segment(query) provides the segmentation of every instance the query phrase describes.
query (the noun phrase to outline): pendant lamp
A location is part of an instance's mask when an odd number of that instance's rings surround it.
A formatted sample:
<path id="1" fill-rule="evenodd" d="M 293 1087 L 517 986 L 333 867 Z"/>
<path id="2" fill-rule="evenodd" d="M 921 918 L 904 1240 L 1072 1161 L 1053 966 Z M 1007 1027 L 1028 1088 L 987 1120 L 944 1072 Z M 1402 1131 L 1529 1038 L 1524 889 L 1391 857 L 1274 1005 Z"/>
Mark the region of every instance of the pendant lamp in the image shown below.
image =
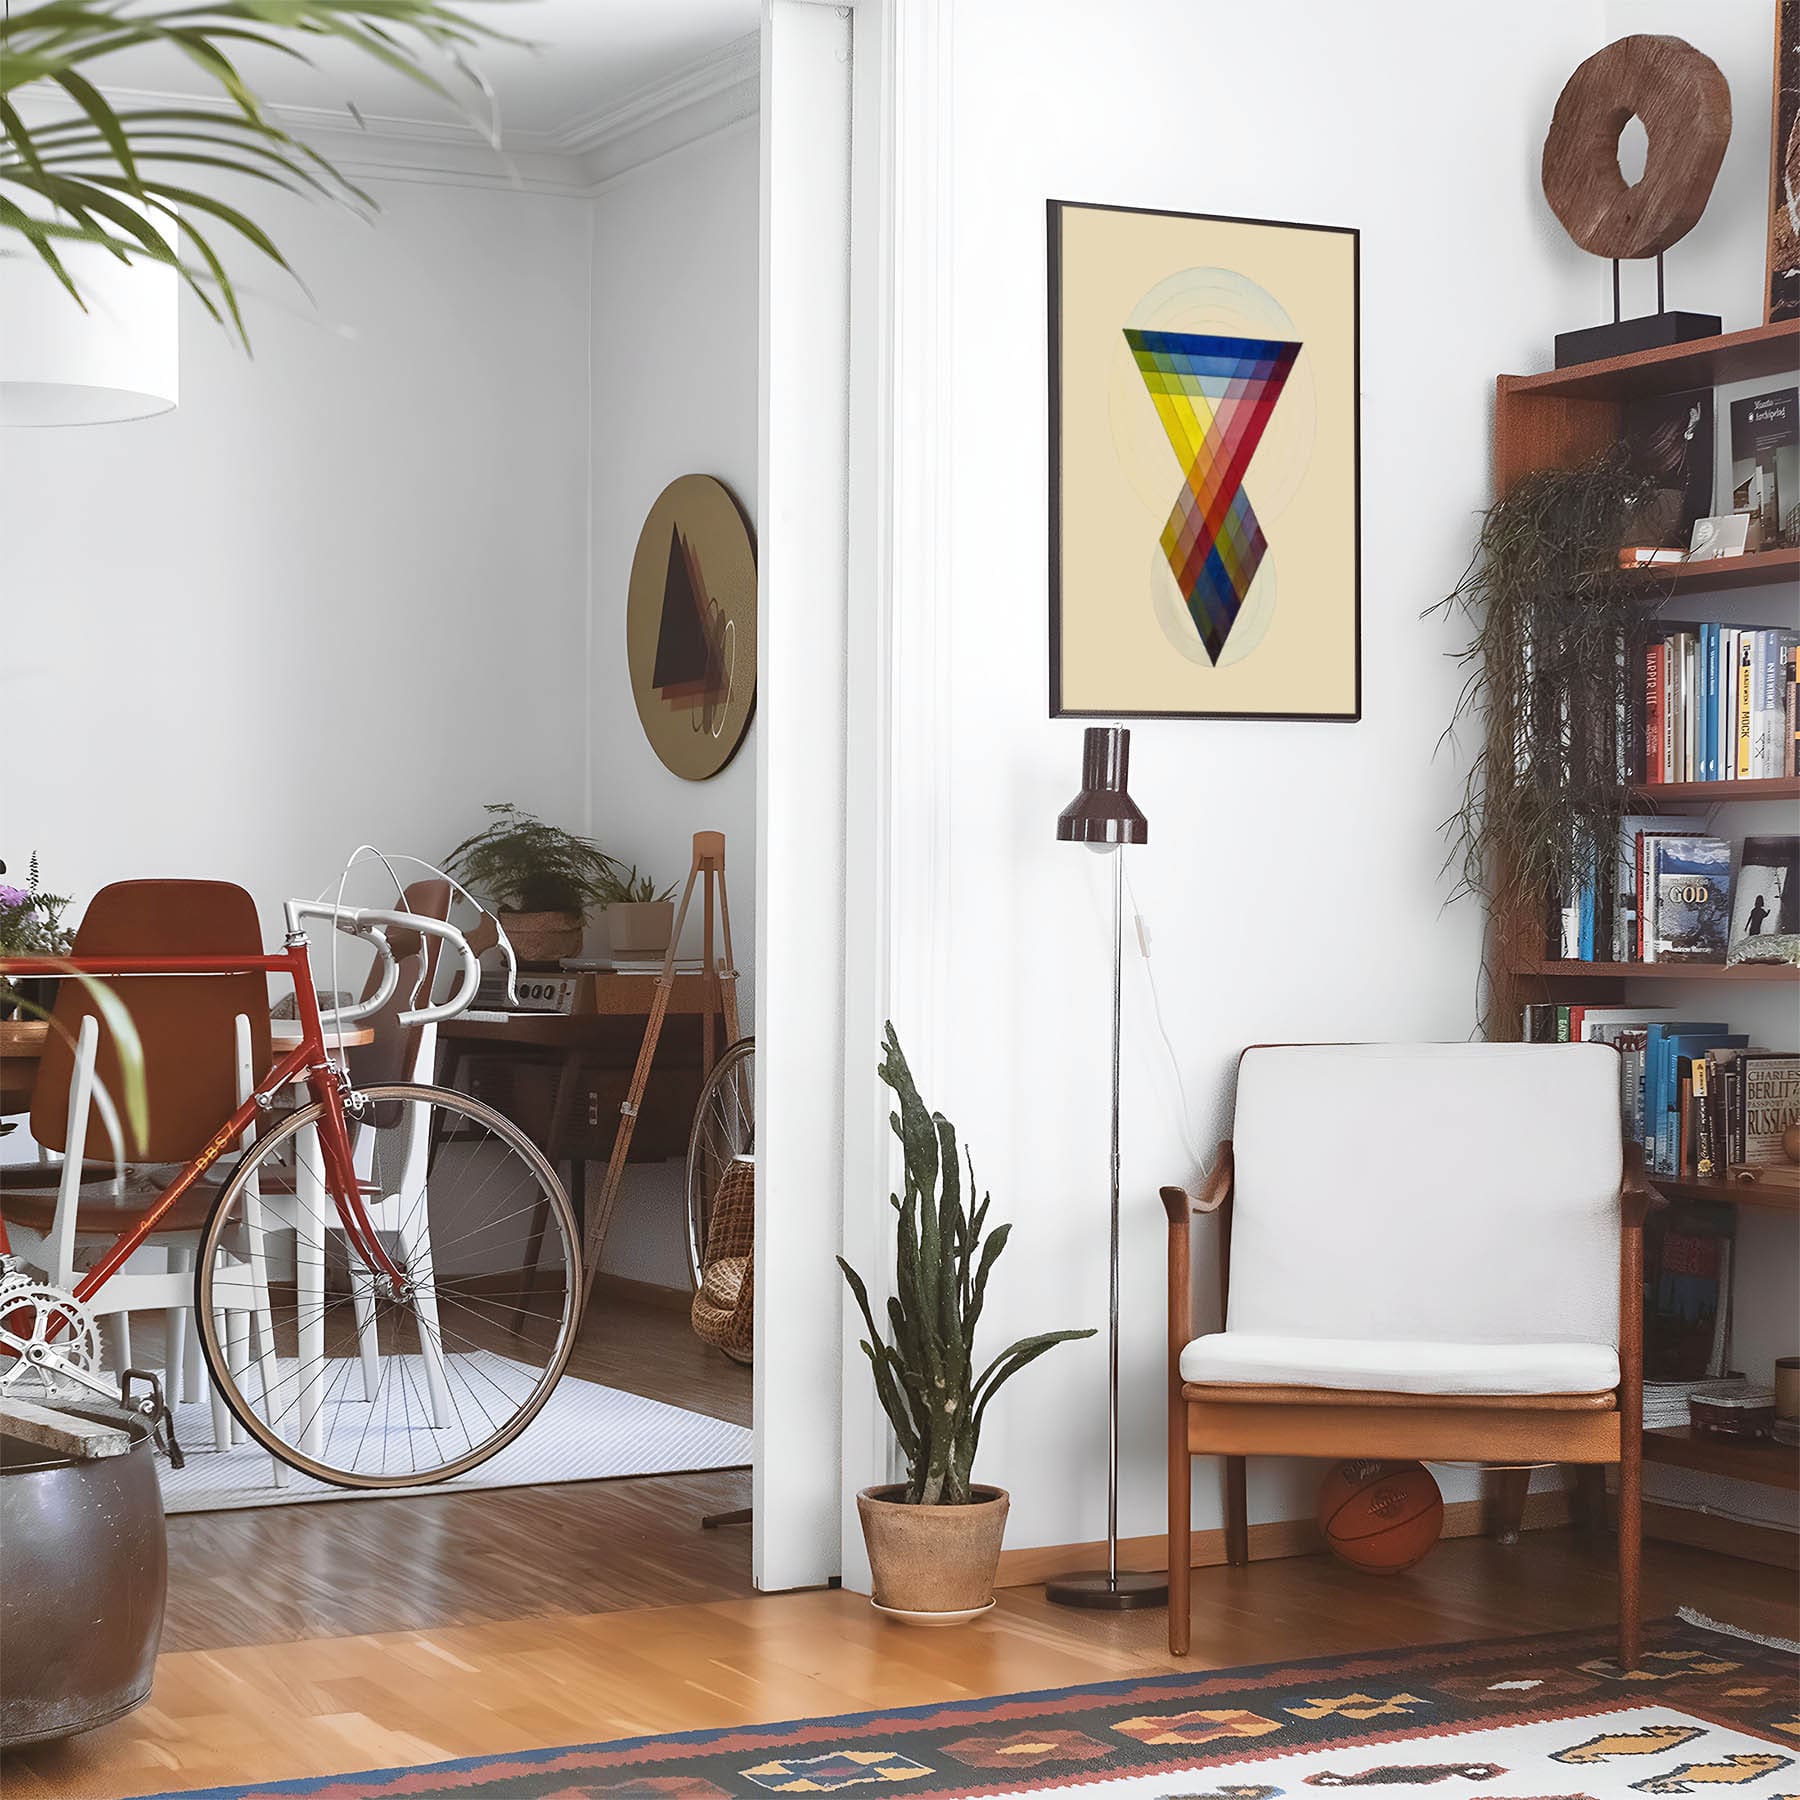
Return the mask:
<path id="1" fill-rule="evenodd" d="M 0 426 L 90 425 L 146 418 L 173 408 L 178 402 L 178 274 L 166 265 L 137 258 L 126 264 L 99 246 L 62 240 L 56 251 L 81 293 L 86 311 L 35 253 L 22 246 L 0 258 Z"/>

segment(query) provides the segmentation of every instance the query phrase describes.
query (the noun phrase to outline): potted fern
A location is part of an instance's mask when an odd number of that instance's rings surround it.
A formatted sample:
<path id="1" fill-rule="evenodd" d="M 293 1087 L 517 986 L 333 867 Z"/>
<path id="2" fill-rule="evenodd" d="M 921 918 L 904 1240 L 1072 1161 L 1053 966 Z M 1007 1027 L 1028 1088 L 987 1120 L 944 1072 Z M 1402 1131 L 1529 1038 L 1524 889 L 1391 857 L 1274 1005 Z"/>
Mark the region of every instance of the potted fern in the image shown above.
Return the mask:
<path id="1" fill-rule="evenodd" d="M 522 965 L 551 966 L 580 952 L 587 907 L 607 900 L 617 873 L 614 863 L 593 841 L 549 824 L 510 803 L 487 804 L 488 824 L 451 850 L 444 866 L 474 892 L 497 904 L 501 922 Z"/>
<path id="2" fill-rule="evenodd" d="M 926 1110 L 890 1022 L 878 1072 L 899 1101 L 890 1123 L 903 1148 L 905 1194 L 889 1196 L 897 1216 L 896 1294 L 888 1300 L 889 1339 L 877 1327 L 865 1283 L 841 1256 L 837 1259 L 869 1329 L 863 1344 L 879 1396 L 908 1467 L 905 1483 L 863 1489 L 857 1497 L 878 1608 L 909 1623 L 946 1625 L 972 1618 L 993 1603 L 993 1584 L 1009 1504 L 1005 1490 L 973 1484 L 972 1467 L 987 1406 L 1004 1382 L 1059 1342 L 1093 1336 L 1092 1329 L 1055 1331 L 1021 1339 L 997 1355 L 977 1374 L 973 1343 L 991 1272 L 1010 1235 L 1010 1222 L 984 1235 L 991 1195 L 975 1206 L 972 1161 L 965 1182 L 954 1126 L 940 1114 Z"/>

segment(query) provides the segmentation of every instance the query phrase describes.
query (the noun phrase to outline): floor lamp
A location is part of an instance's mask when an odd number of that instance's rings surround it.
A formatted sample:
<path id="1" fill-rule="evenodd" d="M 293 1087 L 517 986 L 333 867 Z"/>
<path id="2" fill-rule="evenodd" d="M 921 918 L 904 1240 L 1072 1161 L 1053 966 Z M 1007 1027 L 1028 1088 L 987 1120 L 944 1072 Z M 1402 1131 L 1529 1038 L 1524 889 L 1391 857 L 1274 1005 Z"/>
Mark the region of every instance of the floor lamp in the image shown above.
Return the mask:
<path id="1" fill-rule="evenodd" d="M 1118 1543 L 1120 1243 L 1120 1147 L 1123 871 L 1122 847 L 1148 843 L 1148 821 L 1127 793 L 1130 731 L 1120 725 L 1085 729 L 1081 793 L 1057 817 L 1057 840 L 1084 844 L 1098 853 L 1112 853 L 1113 926 L 1112 1047 L 1109 1282 L 1108 1457 L 1107 1567 L 1056 1578 L 1046 1584 L 1047 1598 L 1059 1604 L 1092 1609 L 1123 1610 L 1166 1604 L 1168 1593 L 1167 1575 L 1118 1569 Z"/>

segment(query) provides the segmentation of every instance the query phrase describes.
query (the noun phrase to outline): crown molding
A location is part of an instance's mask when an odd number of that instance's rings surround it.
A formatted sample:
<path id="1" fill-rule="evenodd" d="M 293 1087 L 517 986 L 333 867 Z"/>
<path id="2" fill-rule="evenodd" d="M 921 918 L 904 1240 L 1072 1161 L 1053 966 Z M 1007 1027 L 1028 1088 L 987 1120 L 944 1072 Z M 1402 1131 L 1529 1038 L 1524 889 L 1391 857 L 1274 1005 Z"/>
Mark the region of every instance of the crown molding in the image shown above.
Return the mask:
<path id="1" fill-rule="evenodd" d="M 689 64 L 660 81 L 638 91 L 623 102 L 577 117 L 553 134 L 553 147 L 568 154 L 591 155 L 692 114 L 705 118 L 717 110 L 711 103 L 723 100 L 740 104 L 747 95 L 753 111 L 760 90 L 760 33 L 751 33 Z M 723 124 L 745 114 L 735 110 Z M 689 137 L 705 134 L 691 131 Z"/>
<path id="2" fill-rule="evenodd" d="M 581 197 L 635 169 L 756 115 L 760 100 L 760 35 L 751 34 L 712 52 L 613 106 L 588 113 L 547 131 L 500 128 L 496 142 L 473 116 L 459 121 L 357 113 L 345 108 L 267 104 L 268 116 L 352 179 L 384 179 Z M 222 114 L 237 110 L 224 98 L 152 89 L 108 87 L 107 96 L 120 106 L 185 108 Z M 28 117 L 60 117 L 75 114 L 73 104 L 56 95 L 16 95 Z"/>

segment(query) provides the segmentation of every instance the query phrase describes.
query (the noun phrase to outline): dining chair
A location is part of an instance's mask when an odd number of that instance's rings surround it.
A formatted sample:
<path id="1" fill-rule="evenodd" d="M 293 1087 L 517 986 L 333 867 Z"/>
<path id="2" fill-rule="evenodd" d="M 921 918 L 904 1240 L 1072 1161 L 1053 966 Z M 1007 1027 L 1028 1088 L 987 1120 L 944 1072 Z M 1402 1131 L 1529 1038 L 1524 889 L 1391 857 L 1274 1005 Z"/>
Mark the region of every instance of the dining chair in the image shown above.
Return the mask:
<path id="1" fill-rule="evenodd" d="M 1168 1647 L 1178 1656 L 1190 1647 L 1191 1458 L 1222 1456 L 1226 1560 L 1249 1562 L 1246 1459 L 1254 1455 L 1616 1467 L 1619 1663 L 1629 1669 L 1639 1660 L 1642 1223 L 1650 1201 L 1639 1147 L 1622 1139 L 1617 1052 L 1603 1045 L 1458 1044 L 1258 1045 L 1240 1056 L 1233 1125 L 1197 1198 L 1176 1186 L 1161 1190 L 1168 1218 L 1168 1524 L 1171 1571 Z M 1220 1329 L 1195 1333 L 1190 1275 L 1191 1217 L 1216 1217 Z"/>
<path id="2" fill-rule="evenodd" d="M 84 1251 L 104 1248 L 148 1211 L 169 1173 L 202 1150 L 219 1123 L 240 1105 L 271 1058 L 266 977 L 248 975 L 130 977 L 111 986 L 138 1034 L 142 1068 L 129 1072 L 91 992 L 75 980 L 61 982 L 32 1094 L 29 1128 L 39 1148 L 61 1159 L 4 1169 L 7 1226 L 37 1242 L 35 1261 L 57 1286 L 74 1287 Z M 253 899 L 241 888 L 225 882 L 177 879 L 110 883 L 93 896 L 76 935 L 73 954 L 84 957 L 261 953 L 264 945 Z M 178 1200 L 130 1262 L 87 1303 L 101 1321 L 110 1358 L 121 1371 L 132 1363 L 130 1314 L 163 1312 L 165 1384 L 169 1403 L 199 1400 L 203 1370 L 194 1315 L 196 1248 L 219 1184 L 203 1179 Z M 253 1353 L 272 1378 L 274 1346 L 264 1270 L 237 1288 L 246 1304 L 225 1310 L 227 1340 L 246 1364 Z M 127 1081 L 143 1082 L 143 1136 L 116 1140 Z M 211 1395 L 215 1445 L 221 1452 L 246 1436 L 215 1388 Z"/>

